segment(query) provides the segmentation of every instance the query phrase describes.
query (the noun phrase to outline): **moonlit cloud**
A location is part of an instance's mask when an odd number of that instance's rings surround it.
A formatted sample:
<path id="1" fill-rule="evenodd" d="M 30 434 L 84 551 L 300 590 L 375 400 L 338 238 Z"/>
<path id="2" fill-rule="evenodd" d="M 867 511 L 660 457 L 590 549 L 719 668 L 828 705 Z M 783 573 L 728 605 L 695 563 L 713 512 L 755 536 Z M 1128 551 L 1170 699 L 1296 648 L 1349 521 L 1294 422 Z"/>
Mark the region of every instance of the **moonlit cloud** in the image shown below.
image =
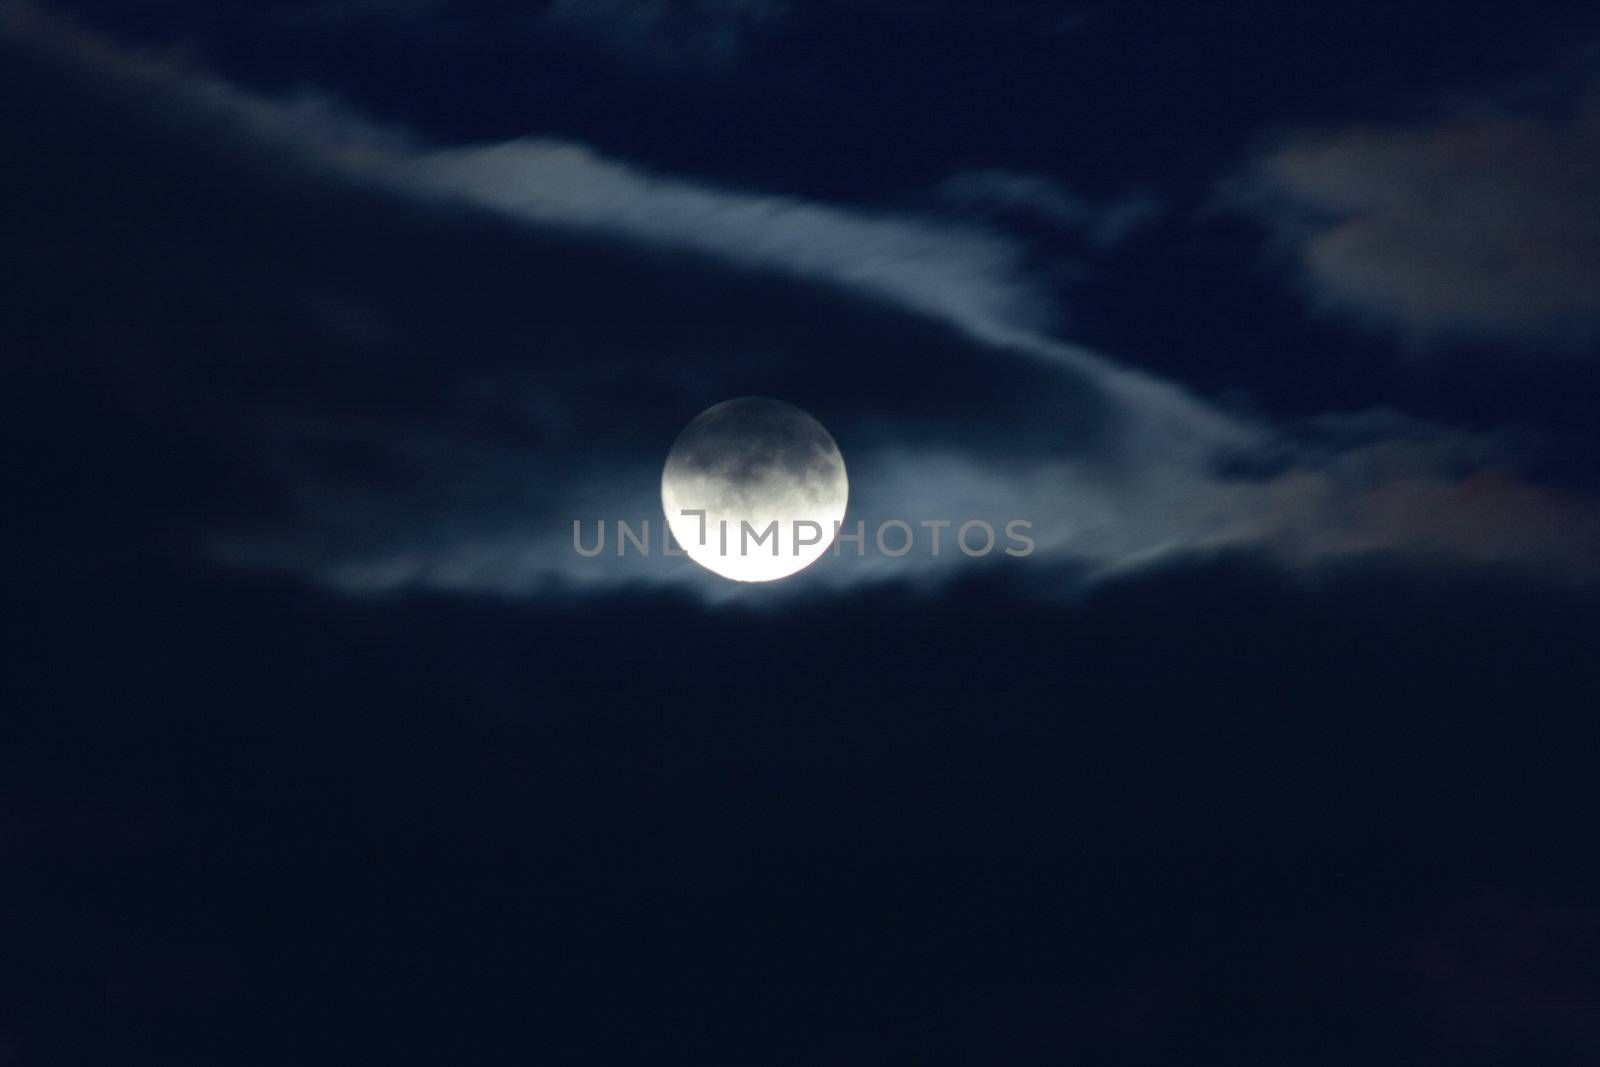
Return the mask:
<path id="1" fill-rule="evenodd" d="M 1124 404 L 1124 444 L 1152 455 L 1196 448 L 1242 445 L 1258 431 L 1168 383 L 1120 366 L 1096 353 L 1053 339 L 1045 330 L 1050 302 L 1027 281 L 1022 243 L 999 232 L 947 225 L 905 214 L 875 213 L 789 198 L 714 187 L 650 174 L 597 155 L 583 146 L 549 141 L 518 141 L 495 145 L 419 152 L 373 168 L 386 178 L 414 191 L 456 197 L 538 226 L 594 231 L 706 254 L 747 268 L 823 281 L 948 323 L 980 343 L 996 348 L 996 360 L 1024 356 L 1086 375 Z"/>
<path id="2" fill-rule="evenodd" d="M 1299 263 L 1305 285 L 1317 304 L 1419 339 L 1486 334 L 1538 342 L 1593 337 L 1600 322 L 1600 92 L 1592 88 L 1574 100 L 1537 112 L 1501 107 L 1460 114 L 1429 124 L 1355 127 L 1295 135 L 1265 154 L 1228 192 L 1271 224 Z"/>
<path id="3" fill-rule="evenodd" d="M 867 212 L 784 197 L 716 187 L 647 172 L 601 156 L 585 145 L 541 139 L 526 139 L 496 144 L 421 151 L 383 166 L 382 172 L 405 188 L 462 199 L 535 225 L 603 232 L 716 256 L 749 268 L 827 280 L 930 314 L 972 324 L 1042 316 L 1043 304 L 1015 280 L 1022 266 L 1022 249 L 1012 240 L 984 230 L 945 227 L 907 215 Z"/>

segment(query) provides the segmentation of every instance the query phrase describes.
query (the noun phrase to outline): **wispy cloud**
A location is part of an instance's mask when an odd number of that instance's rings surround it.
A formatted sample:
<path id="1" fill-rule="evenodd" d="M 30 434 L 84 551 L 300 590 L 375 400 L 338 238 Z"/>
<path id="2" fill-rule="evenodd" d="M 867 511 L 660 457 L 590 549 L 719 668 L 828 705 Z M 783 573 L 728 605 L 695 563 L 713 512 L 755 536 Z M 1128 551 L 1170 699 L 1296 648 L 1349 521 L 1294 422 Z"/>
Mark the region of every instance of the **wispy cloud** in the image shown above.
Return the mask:
<path id="1" fill-rule="evenodd" d="M 1493 102 L 1428 123 L 1360 126 L 1295 134 L 1261 156 L 1246 175 L 1230 183 L 1226 196 L 1266 219 L 1295 257 L 1309 292 L 1320 305 L 1422 340 L 1473 335 L 1544 342 L 1595 338 L 1600 327 L 1600 93 L 1592 82 L 1583 91 L 1537 108 Z"/>
<path id="2" fill-rule="evenodd" d="M 883 519 L 921 515 L 987 519 L 998 528 L 1015 516 L 1031 520 L 1042 554 L 1086 564 L 1086 574 L 1109 573 L 1190 553 L 1256 546 L 1301 563 L 1372 552 L 1583 568 L 1600 544 L 1592 503 L 1522 484 L 1502 459 L 1472 438 L 1396 419 L 1380 420 L 1385 432 L 1353 441 L 1337 419 L 1291 433 L 1217 408 L 1181 388 L 1050 336 L 1050 301 L 1027 280 L 1025 247 L 1000 230 L 944 223 L 910 214 L 847 208 L 714 186 L 648 173 L 571 143 L 527 140 L 502 144 L 420 152 L 399 163 L 389 177 L 414 190 L 455 197 L 543 228 L 575 228 L 700 253 L 753 270 L 820 280 L 948 323 L 989 352 L 997 374 L 1018 357 L 1061 370 L 1053 389 L 1066 397 L 1090 389 L 1116 428 L 1077 450 L 911 449 L 894 446 L 892 430 L 853 458 L 860 482 L 878 489 L 855 510 L 872 528 Z M 1133 199 L 1110 211 L 1090 209 L 1049 184 L 984 181 L 990 196 L 1024 197 L 1080 227 L 1125 227 L 1150 208 Z M 950 560 L 917 554 L 900 559 L 848 562 L 806 580 L 824 584 L 950 572 Z M 1240 478 L 1226 469 L 1230 460 L 1249 454 L 1290 456 L 1284 470 L 1270 478 Z M 468 550 L 491 585 L 505 575 L 487 563 L 495 551 L 476 544 Z M 459 559 L 442 572 L 422 569 L 448 586 L 467 569 Z M 1043 409 L 1055 403 L 1048 391 L 1034 398 Z M 955 186 L 978 195 L 970 179 Z M 974 424 L 973 439 L 993 431 Z"/>
<path id="3" fill-rule="evenodd" d="M 993 232 L 944 226 L 907 215 L 866 211 L 732 189 L 651 173 L 599 155 L 585 145 L 542 139 L 525 139 L 497 144 L 428 150 L 392 160 L 379 169 L 398 184 L 418 192 L 451 195 L 535 225 L 600 232 L 713 255 L 748 268 L 826 280 L 969 326 L 1043 318 L 1047 305 L 1018 283 L 1023 253 L 1017 243 Z"/>

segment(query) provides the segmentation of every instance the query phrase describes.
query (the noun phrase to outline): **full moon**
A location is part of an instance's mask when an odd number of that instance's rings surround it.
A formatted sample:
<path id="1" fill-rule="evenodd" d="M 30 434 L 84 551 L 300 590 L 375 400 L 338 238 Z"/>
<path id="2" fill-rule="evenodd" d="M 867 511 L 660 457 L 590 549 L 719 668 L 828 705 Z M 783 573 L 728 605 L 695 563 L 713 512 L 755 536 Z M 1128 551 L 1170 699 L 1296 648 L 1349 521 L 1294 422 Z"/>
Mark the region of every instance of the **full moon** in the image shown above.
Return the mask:
<path id="1" fill-rule="evenodd" d="M 672 535 L 692 560 L 723 577 L 742 582 L 762 582 L 785 578 L 810 565 L 827 550 L 846 511 L 849 484 L 839 446 L 818 420 L 793 405 L 766 397 L 744 397 L 718 403 L 698 415 L 677 437 L 669 453 L 662 476 L 662 503 Z"/>

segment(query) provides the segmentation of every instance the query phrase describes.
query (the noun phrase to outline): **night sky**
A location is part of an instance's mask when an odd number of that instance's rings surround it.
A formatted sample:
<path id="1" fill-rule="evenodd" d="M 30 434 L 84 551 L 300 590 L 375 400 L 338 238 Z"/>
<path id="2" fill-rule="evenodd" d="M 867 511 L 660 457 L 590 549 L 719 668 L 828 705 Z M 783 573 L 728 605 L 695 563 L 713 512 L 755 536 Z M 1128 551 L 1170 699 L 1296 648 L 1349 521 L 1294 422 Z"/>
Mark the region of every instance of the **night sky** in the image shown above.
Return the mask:
<path id="1" fill-rule="evenodd" d="M 1059 1064 L 1194 1067 L 1534 1067 L 1600 1064 L 1600 12 L 1578 4 L 803 0 L 0 0 L 0 549 L 0 1064 L 694 1064 L 698 1067 Z M 839 444 L 868 542 L 772 584 L 732 584 L 686 559 L 575 552 L 573 522 L 661 526 L 661 468 L 677 433 L 706 407 L 737 396 L 778 397 L 816 416 Z M 872 551 L 885 519 L 1032 523 L 1030 555 Z"/>

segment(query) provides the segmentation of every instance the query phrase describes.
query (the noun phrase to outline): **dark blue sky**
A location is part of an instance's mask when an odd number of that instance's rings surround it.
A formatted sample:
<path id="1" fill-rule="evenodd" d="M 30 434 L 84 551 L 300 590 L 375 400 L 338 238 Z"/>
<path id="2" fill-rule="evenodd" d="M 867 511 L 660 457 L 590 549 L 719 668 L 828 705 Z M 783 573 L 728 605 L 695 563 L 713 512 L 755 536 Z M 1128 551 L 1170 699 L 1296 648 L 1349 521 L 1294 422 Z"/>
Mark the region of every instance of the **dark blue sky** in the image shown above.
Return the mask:
<path id="1" fill-rule="evenodd" d="M 756 0 L 78 2 L 0 7 L 0 286 L 6 623 L 0 727 L 0 1063 L 684 1062 L 715 1064 L 1591 1064 L 1600 1053 L 1599 722 L 1600 428 L 1600 13 L 1499 4 L 973 4 Z M 850 468 L 853 516 L 1030 518 L 1041 550 L 1023 559 L 825 560 L 786 584 L 733 593 L 683 560 L 581 560 L 569 547 L 571 519 L 654 517 L 660 465 L 677 430 L 713 402 L 754 393 L 793 401 L 828 425 Z"/>

